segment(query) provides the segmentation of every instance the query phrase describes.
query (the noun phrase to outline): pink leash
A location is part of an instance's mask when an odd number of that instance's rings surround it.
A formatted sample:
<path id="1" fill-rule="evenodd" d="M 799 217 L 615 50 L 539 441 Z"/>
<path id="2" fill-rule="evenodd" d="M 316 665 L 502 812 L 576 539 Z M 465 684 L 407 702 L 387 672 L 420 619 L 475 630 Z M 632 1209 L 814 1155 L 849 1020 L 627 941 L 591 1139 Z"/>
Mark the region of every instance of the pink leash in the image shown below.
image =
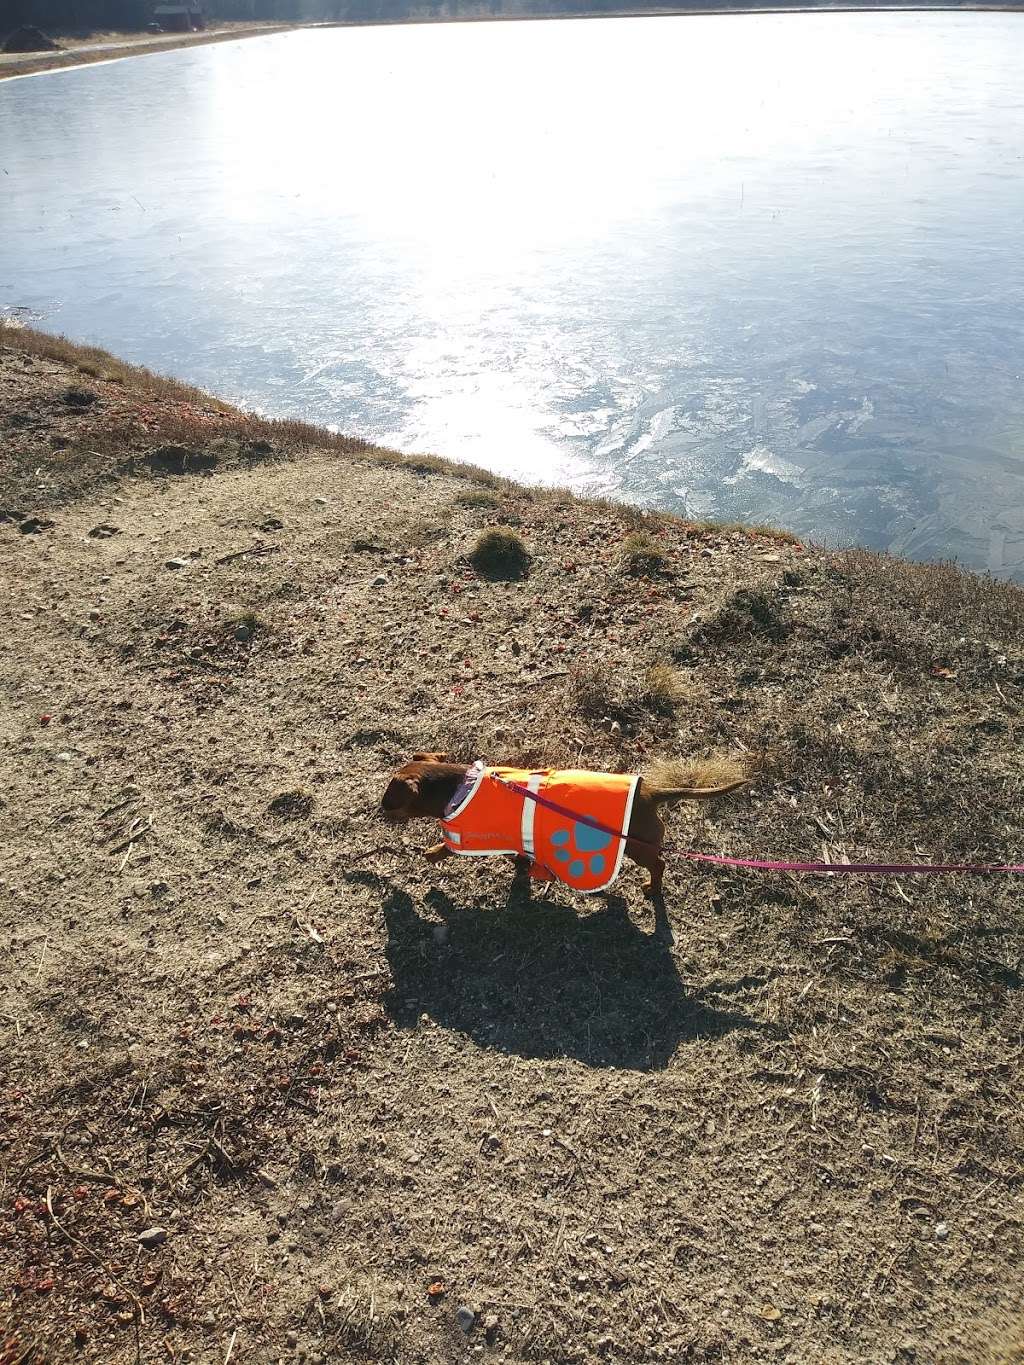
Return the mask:
<path id="1" fill-rule="evenodd" d="M 726 866 L 775 871 L 824 874 L 864 874 L 871 875 L 938 874 L 960 873 L 971 874 L 1024 874 L 1024 864 L 941 864 L 837 863 L 780 861 L 740 858 L 681 851 L 680 856 L 690 860 Z M 592 818 L 574 812 L 520 784 L 489 774 L 496 781 L 507 788 L 562 816 L 616 838 L 648 847 L 653 845 L 606 826 Z"/>
<path id="2" fill-rule="evenodd" d="M 808 873 L 857 873 L 873 875 L 910 874 L 946 874 L 950 873 L 987 874 L 995 873 L 1024 874 L 1024 864 L 999 865 L 983 864 L 952 864 L 824 863 L 746 859 L 682 851 L 680 855 L 687 859 L 729 866 L 766 870 Z"/>

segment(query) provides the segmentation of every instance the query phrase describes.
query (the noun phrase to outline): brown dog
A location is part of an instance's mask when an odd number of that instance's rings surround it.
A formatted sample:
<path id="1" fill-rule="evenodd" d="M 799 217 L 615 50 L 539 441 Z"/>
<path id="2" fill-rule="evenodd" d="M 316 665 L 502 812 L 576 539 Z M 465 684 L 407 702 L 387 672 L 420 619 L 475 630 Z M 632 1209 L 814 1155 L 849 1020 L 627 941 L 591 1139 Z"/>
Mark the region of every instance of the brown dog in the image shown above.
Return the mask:
<path id="1" fill-rule="evenodd" d="M 382 814 L 389 821 L 402 824 L 413 818 L 443 819 L 456 792 L 467 778 L 468 764 L 450 762 L 446 754 L 421 752 L 413 755 L 411 761 L 397 770 L 389 782 L 381 803 Z M 661 896 L 665 864 L 661 853 L 666 826 L 657 811 L 660 804 L 681 800 L 705 800 L 725 795 L 747 784 L 747 776 L 738 776 L 714 786 L 657 786 L 640 779 L 637 785 L 628 826 L 625 853 L 635 862 L 649 871 L 650 879 L 643 892 L 648 898 Z M 425 857 L 432 862 L 441 861 L 453 851 L 443 841 L 425 850 Z M 737 765 L 727 766 L 726 771 L 737 772 Z"/>

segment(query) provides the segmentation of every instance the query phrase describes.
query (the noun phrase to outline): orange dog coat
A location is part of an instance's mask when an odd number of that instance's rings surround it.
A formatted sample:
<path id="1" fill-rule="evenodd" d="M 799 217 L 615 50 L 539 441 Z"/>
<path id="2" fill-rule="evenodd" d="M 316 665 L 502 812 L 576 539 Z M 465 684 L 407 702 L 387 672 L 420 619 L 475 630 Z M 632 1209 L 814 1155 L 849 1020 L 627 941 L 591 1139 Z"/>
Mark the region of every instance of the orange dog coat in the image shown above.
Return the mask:
<path id="1" fill-rule="evenodd" d="M 454 853 L 473 856 L 508 854 L 527 856 L 542 879 L 557 878 L 579 892 L 592 893 L 608 887 L 619 873 L 625 850 L 625 839 L 617 837 L 628 829 L 638 776 L 571 770 L 532 771 L 505 767 L 487 768 L 478 763 L 468 774 L 469 790 L 441 820 L 444 843 Z M 556 812 L 508 788 L 496 779 L 514 782 L 572 812 L 597 821 L 617 834 L 613 836 Z"/>

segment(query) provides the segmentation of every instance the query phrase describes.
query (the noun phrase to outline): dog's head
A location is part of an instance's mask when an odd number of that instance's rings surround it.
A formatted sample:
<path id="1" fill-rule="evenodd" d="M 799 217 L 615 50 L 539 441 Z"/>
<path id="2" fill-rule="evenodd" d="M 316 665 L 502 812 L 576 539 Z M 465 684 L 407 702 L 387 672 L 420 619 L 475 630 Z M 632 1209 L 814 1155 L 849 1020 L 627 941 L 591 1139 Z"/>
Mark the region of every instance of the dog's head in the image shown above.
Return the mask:
<path id="1" fill-rule="evenodd" d="M 447 763 L 448 755 L 438 752 L 418 752 L 412 755 L 412 760 L 397 770 L 390 779 L 381 801 L 381 811 L 385 819 L 395 823 L 403 823 L 415 817 L 436 814 L 425 799 L 424 786 L 431 786 L 429 769 L 435 765 Z"/>

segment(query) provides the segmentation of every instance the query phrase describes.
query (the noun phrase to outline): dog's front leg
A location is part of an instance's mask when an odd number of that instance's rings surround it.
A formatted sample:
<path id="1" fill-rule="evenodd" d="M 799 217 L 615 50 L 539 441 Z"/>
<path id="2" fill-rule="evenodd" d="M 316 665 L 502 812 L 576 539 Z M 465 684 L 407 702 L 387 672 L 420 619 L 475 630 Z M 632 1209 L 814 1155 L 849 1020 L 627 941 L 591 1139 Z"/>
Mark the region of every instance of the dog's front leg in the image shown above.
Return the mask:
<path id="1" fill-rule="evenodd" d="M 437 863 L 443 860 L 451 854 L 451 850 L 446 843 L 440 842 L 425 850 L 423 855 L 430 863 Z"/>

